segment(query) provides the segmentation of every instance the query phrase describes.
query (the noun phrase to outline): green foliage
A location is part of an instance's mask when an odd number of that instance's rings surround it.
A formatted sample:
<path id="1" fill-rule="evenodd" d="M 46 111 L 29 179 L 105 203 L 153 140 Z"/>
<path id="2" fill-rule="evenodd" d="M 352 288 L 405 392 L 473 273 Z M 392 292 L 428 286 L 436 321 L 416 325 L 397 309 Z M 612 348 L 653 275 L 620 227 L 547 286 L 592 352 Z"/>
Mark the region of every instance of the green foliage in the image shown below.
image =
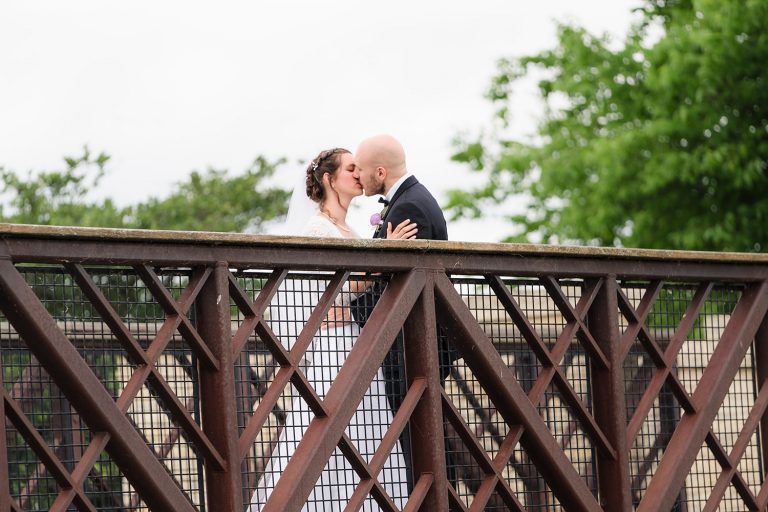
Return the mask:
<path id="1" fill-rule="evenodd" d="M 616 49 L 606 37 L 595 37 L 579 27 L 559 26 L 557 47 L 533 56 L 501 60 L 487 96 L 496 106 L 499 131 L 461 142 L 454 159 L 489 177 L 486 185 L 476 190 L 451 192 L 449 208 L 455 217 L 480 217 L 489 204 L 503 204 L 513 193 L 530 197 L 526 212 L 511 219 L 523 233 L 506 240 L 580 243 L 675 249 L 760 251 L 768 247 L 768 83 L 765 64 L 768 60 L 768 3 L 763 1 L 659 0 L 645 2 L 642 20 L 633 27 L 623 45 Z M 538 144 L 525 144 L 503 138 L 503 129 L 511 122 L 510 101 L 517 79 L 541 71 L 538 88 L 547 108 L 537 132 Z M 648 44 L 650 30 L 663 26 L 663 36 L 653 44 Z"/>
<path id="2" fill-rule="evenodd" d="M 96 188 L 105 174 L 105 166 L 110 157 L 102 152 L 94 157 L 85 147 L 81 157 L 65 157 L 66 168 L 62 171 L 54 171 L 35 174 L 29 172 L 26 177 L 21 177 L 12 171 L 0 167 L 0 175 L 3 180 L 3 191 L 8 208 L 0 203 L 0 222 L 17 223 L 53 225 L 106 226 L 123 227 L 123 214 L 110 199 L 99 203 L 84 201 L 88 191 Z"/>
<path id="3" fill-rule="evenodd" d="M 241 231 L 246 228 L 259 228 L 263 221 L 285 214 L 287 210 L 288 191 L 277 188 L 269 188 L 261 189 L 260 183 L 274 172 L 276 166 L 284 162 L 271 163 L 262 157 L 258 157 L 249 169 L 242 174 L 232 177 L 227 176 L 227 171 L 210 169 L 204 174 L 192 172 L 188 182 L 181 183 L 173 194 L 164 199 L 153 199 L 132 209 L 131 216 L 135 227 L 151 229 L 203 230 L 210 231 Z"/>
<path id="4" fill-rule="evenodd" d="M 153 197 L 144 202 L 119 209 L 110 198 L 98 202 L 88 198 L 89 193 L 96 189 L 106 172 L 105 167 L 111 157 L 103 153 L 95 156 L 85 147 L 82 157 L 65 157 L 66 167 L 63 171 L 42 172 L 21 177 L 14 172 L 0 167 L 0 175 L 3 179 L 3 195 L 5 206 L 0 203 L 0 222 L 15 223 L 130 228 L 219 231 L 239 231 L 259 228 L 263 222 L 286 214 L 289 192 L 281 188 L 264 186 L 264 182 L 285 160 L 271 162 L 260 155 L 244 173 L 232 176 L 225 170 L 208 169 L 205 173 L 193 171 L 187 180 L 177 184 L 169 196 L 162 198 Z"/>

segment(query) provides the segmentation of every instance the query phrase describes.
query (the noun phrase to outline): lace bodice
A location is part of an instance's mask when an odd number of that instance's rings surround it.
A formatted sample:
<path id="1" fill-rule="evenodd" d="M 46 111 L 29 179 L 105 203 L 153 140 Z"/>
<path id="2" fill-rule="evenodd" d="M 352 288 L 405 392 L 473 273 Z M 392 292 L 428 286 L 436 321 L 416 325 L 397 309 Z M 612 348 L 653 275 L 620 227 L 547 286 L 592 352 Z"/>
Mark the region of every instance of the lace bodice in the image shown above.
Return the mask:
<path id="1" fill-rule="evenodd" d="M 360 238 L 358 234 L 353 231 L 346 233 L 341 230 L 326 217 L 318 212 L 310 218 L 302 231 L 301 235 L 303 236 L 327 238 Z"/>
<path id="2" fill-rule="evenodd" d="M 324 215 L 318 213 L 310 218 L 301 234 L 304 236 L 326 238 L 348 238 L 357 239 L 361 237 L 353 230 L 349 233 L 343 232 Z M 351 299 L 349 291 L 349 282 L 345 282 L 342 292 L 336 298 L 335 303 L 338 305 L 349 306 Z"/>

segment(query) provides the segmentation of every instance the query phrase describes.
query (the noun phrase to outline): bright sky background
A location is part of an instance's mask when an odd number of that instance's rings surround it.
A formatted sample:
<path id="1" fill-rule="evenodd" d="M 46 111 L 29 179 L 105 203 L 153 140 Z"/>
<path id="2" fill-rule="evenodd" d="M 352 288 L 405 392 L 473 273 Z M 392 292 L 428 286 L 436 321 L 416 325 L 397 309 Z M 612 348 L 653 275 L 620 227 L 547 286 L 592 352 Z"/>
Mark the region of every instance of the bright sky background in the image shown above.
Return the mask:
<path id="1" fill-rule="evenodd" d="M 240 173 L 259 154 L 290 159 L 277 178 L 290 187 L 306 166 L 300 164 L 327 147 L 342 146 L 354 150 L 360 140 L 376 133 L 392 133 L 404 144 L 410 169 L 443 203 L 444 191 L 479 181 L 463 167 L 450 162 L 451 141 L 458 133 L 476 133 L 490 124 L 493 108 L 483 97 L 499 57 L 527 55 L 554 46 L 556 21 L 574 22 L 596 33 L 608 32 L 621 41 L 641 0 L 436 1 L 392 0 L 386 2 L 289 0 L 203 2 L 170 0 L 158 1 L 35 0 L 0 4 L 0 165 L 17 171 L 61 169 L 63 155 L 78 156 L 86 143 L 93 152 L 104 151 L 113 157 L 98 197 L 112 196 L 121 206 L 166 193 L 192 170 L 212 166 Z M 509 231 L 500 220 L 449 224 L 451 240 L 497 241 Z M 515 105 L 512 133 L 522 137 L 532 132 L 541 108 L 530 86 L 521 90 Z M 364 238 L 370 235 L 366 219 L 378 207 L 368 198 L 353 213 L 355 226 Z"/>

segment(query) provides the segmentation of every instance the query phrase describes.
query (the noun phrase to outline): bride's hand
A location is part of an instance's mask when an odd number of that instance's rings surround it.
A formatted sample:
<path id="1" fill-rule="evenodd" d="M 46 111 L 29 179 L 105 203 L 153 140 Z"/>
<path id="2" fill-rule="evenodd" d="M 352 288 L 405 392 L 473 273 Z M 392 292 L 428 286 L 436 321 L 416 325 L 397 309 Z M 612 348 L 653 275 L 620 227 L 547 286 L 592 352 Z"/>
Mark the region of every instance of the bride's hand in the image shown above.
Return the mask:
<path id="1" fill-rule="evenodd" d="M 393 230 L 391 221 L 387 225 L 387 239 L 411 239 L 416 237 L 418 230 L 416 224 L 410 221 L 410 219 L 407 219 L 402 222 Z"/>
<path id="2" fill-rule="evenodd" d="M 330 307 L 326 316 L 321 325 L 321 329 L 326 329 L 338 327 L 338 324 L 352 322 L 351 311 L 347 308 L 335 305 Z"/>

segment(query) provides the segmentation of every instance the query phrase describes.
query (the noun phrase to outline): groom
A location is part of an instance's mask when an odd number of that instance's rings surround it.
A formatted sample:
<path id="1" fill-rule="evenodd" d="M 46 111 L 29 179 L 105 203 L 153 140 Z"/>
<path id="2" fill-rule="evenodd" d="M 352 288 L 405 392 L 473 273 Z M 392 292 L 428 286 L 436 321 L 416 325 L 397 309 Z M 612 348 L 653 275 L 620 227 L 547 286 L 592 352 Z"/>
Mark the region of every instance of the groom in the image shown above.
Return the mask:
<path id="1" fill-rule="evenodd" d="M 362 186 L 366 196 L 383 195 L 387 209 L 382 219 L 381 229 L 377 229 L 374 238 L 386 238 L 386 225 L 391 222 L 394 227 L 407 218 L 418 225 L 417 239 L 448 240 L 446 222 L 443 213 L 434 197 L 416 178 L 408 173 L 405 158 L 405 153 L 401 145 L 394 137 L 387 135 L 380 135 L 364 140 L 359 146 L 355 155 L 355 174 Z"/>
<path id="2" fill-rule="evenodd" d="M 416 178 L 407 171 L 405 153 L 402 146 L 393 136 L 380 135 L 364 140 L 359 146 L 355 155 L 355 175 L 363 187 L 366 196 L 382 195 L 384 206 L 381 221 L 374 234 L 374 238 L 386 238 L 388 222 L 394 227 L 408 218 L 417 225 L 417 239 L 447 240 L 447 228 L 443 213 L 434 197 Z M 394 415 L 399 408 L 405 396 L 405 368 L 402 336 L 398 335 L 382 365 L 387 396 Z M 363 326 L 383 291 L 385 284 L 379 281 L 350 305 L 354 316 L 359 325 Z M 443 381 L 448 373 L 451 361 L 457 359 L 449 354 L 444 339 L 440 340 L 440 376 Z M 401 441 L 408 472 L 408 487 L 412 489 L 410 438 L 404 430 Z"/>

